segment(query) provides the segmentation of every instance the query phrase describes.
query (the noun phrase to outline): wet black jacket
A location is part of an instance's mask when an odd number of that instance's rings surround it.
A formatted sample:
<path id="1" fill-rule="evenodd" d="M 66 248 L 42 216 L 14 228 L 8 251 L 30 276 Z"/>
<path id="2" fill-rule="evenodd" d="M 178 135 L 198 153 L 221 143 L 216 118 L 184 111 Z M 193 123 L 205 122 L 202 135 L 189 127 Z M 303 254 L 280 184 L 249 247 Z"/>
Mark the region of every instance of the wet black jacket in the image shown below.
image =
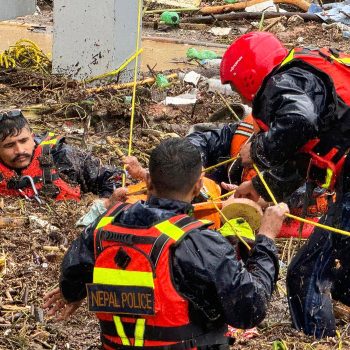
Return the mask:
<path id="1" fill-rule="evenodd" d="M 230 324 L 242 328 L 249 328 L 261 322 L 266 315 L 267 305 L 272 293 L 278 274 L 278 261 L 274 242 L 265 236 L 258 235 L 250 257 L 244 266 L 237 258 L 234 250 L 227 240 L 216 232 L 208 229 L 198 229 L 190 232 L 180 243 L 173 252 L 172 261 L 172 271 L 176 289 L 189 300 L 191 309 L 191 316 L 194 322 L 210 321 Z M 94 263 L 93 236 L 94 224 L 85 229 L 79 238 L 74 241 L 65 256 L 62 265 L 60 286 L 63 295 L 67 301 L 75 301 L 83 299 L 86 295 L 85 284 L 92 282 L 92 275 Z M 148 202 L 138 202 L 120 216 L 117 220 L 120 224 L 142 227 L 149 227 L 160 221 L 179 214 L 188 213 L 192 210 L 192 206 L 187 203 L 152 197 Z"/>
<path id="2" fill-rule="evenodd" d="M 65 143 L 64 138 L 63 137 L 51 152 L 55 166 L 61 178 L 73 185 L 80 185 L 82 192 L 91 192 L 102 197 L 109 197 L 113 191 L 113 184 L 117 184 L 117 188 L 119 186 L 118 179 L 120 179 L 121 171 L 116 169 L 104 166 L 99 159 L 94 157 L 90 154 Z M 40 137 L 36 137 L 35 141 L 40 144 L 41 138 Z"/>
<path id="3" fill-rule="evenodd" d="M 292 61 L 283 67 L 272 72 L 264 81 L 253 102 L 253 115 L 269 126 L 269 132 L 259 133 L 252 141 L 251 155 L 254 162 L 262 169 L 266 169 L 264 176 L 278 200 L 283 199 L 299 187 L 305 180 L 309 161 L 309 157 L 298 153 L 298 150 L 310 140 L 316 138 L 321 138 L 319 151 L 322 155 L 335 146 L 345 150 L 350 146 L 350 110 L 336 93 L 332 80 L 328 75 L 301 61 Z M 259 179 L 256 177 L 253 181 L 254 187 L 265 199 L 270 199 Z"/>
<path id="4" fill-rule="evenodd" d="M 208 130 L 202 131 L 196 131 L 186 136 L 187 139 L 200 151 L 204 168 L 214 165 L 231 157 L 230 154 L 231 142 L 237 128 L 238 123 L 231 123 L 226 125 Z M 211 172 L 209 176 L 219 184 L 221 181 L 228 182 L 227 170 L 227 166 L 222 166 Z M 237 180 L 239 179 L 243 168 L 239 166 L 237 172 L 239 175 Z"/>

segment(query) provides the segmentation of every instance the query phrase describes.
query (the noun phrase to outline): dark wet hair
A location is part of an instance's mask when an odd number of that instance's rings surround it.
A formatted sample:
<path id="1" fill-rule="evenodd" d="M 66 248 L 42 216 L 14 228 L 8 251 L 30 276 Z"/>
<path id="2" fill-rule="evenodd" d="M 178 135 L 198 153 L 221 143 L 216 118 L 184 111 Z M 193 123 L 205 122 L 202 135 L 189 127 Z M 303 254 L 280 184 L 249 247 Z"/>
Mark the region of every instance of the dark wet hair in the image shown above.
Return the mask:
<path id="1" fill-rule="evenodd" d="M 176 192 L 186 194 L 190 191 L 198 180 L 202 170 L 202 164 L 200 152 L 187 139 L 177 138 L 170 138 L 160 143 L 151 153 L 149 164 L 149 169 L 151 180 L 156 190 L 161 193 L 172 193 Z"/>
<path id="2" fill-rule="evenodd" d="M 8 110 L 6 111 L 0 111 L 0 142 L 3 142 L 7 137 L 12 136 L 16 136 L 20 134 L 23 128 L 27 128 L 30 129 L 29 123 L 20 110 Z"/>

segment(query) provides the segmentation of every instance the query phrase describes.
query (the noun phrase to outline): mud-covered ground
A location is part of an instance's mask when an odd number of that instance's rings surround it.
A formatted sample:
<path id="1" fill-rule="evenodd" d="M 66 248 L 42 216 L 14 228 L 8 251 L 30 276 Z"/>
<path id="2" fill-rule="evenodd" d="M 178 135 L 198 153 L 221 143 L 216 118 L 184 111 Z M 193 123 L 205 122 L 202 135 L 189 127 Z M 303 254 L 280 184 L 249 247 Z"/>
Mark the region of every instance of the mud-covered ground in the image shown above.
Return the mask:
<path id="1" fill-rule="evenodd" d="M 60 262 L 65 251 L 71 242 L 79 233 L 73 223 L 85 212 L 94 199 L 92 195 L 85 195 L 80 203 L 56 203 L 49 201 L 42 206 L 19 199 L 4 199 L 0 204 L 0 217 L 25 217 L 24 223 L 17 219 L 13 219 L 10 227 L 0 228 L 0 349 L 97 349 L 99 342 L 97 321 L 87 313 L 85 304 L 69 322 L 56 323 L 46 318 L 41 308 L 43 294 L 57 286 Z M 30 120 L 35 132 L 54 131 L 67 137 L 67 141 L 100 157 L 104 163 L 120 167 L 120 159 L 115 152 L 116 144 L 125 154 L 127 151 L 131 106 L 125 96 L 131 96 L 131 89 L 109 90 L 97 93 L 90 92 L 85 85 L 65 78 L 20 70 L 0 71 L 0 107 L 20 107 Z M 193 87 L 176 79 L 170 87 L 163 89 L 152 86 L 138 87 L 133 149 L 134 153 L 145 164 L 151 149 L 163 138 L 176 135 L 184 136 L 191 125 L 207 121 L 214 112 L 225 106 L 221 96 L 208 92 L 205 82 L 200 83 L 195 105 L 177 107 L 164 105 L 160 103 L 166 96 L 174 96 L 190 91 Z M 284 340 L 288 349 L 350 349 L 350 336 L 347 323 L 339 319 L 339 337 L 319 341 L 296 332 L 291 327 L 287 307 L 284 278 L 287 265 L 293 253 L 295 244 L 288 241 L 278 241 L 282 261 L 281 278 L 271 304 L 269 315 L 259 327 L 259 336 L 250 340 L 239 339 L 235 344 L 234 349 L 272 349 L 272 343 L 276 340 Z M 271 28 L 288 48 L 295 45 L 316 46 L 330 46 L 350 51 L 349 42 L 343 38 L 337 29 L 322 30 L 321 23 L 282 21 L 283 27 L 277 26 Z M 215 26 L 232 27 L 232 34 L 224 37 L 216 37 L 209 33 L 210 25 L 199 30 L 173 29 L 165 31 L 163 27 L 156 31 L 148 27 L 143 31 L 145 36 L 159 36 L 197 41 L 204 41 L 228 45 L 238 34 L 255 29 L 250 21 L 243 20 L 234 22 L 218 22 Z M 43 14 L 20 19 L 24 23 L 35 23 L 48 26 L 52 25 L 52 13 L 48 5 L 51 1 L 45 1 L 46 7 L 41 4 Z M 196 62 L 190 68 L 209 78 L 218 74 L 218 70 L 206 69 Z M 156 15 L 145 15 L 144 22 L 157 21 Z M 226 102 L 239 102 L 238 96 L 225 97 Z M 38 222 L 38 218 L 56 227 L 52 227 Z M 107 135 L 113 139 L 113 145 L 106 141 Z M 272 20 L 268 20 L 264 24 L 265 28 Z"/>

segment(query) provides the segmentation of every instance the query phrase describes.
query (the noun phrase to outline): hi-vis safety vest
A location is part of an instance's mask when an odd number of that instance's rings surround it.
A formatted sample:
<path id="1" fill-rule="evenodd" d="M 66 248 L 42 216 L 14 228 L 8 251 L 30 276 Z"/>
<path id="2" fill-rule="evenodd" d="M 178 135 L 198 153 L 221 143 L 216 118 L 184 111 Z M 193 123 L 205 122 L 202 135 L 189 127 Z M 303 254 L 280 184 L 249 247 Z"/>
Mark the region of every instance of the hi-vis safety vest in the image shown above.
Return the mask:
<path id="1" fill-rule="evenodd" d="M 350 56 L 333 49 L 326 49 L 312 50 L 304 48 L 294 48 L 288 55 L 282 63 L 280 67 L 282 67 L 293 62 L 300 61 L 304 62 L 321 72 L 326 73 L 333 83 L 335 88 L 336 94 L 344 101 L 346 105 L 350 106 Z M 309 180 L 315 180 L 318 186 L 326 189 L 333 190 L 337 178 L 340 174 L 346 158 L 348 149 L 340 149 L 337 147 L 333 147 L 325 154 L 320 154 L 319 149 L 323 141 L 317 138 L 310 141 L 299 150 L 300 153 L 308 153 L 311 157 L 308 173 Z M 269 127 L 260 120 L 256 119 L 257 123 L 262 130 L 268 131 Z"/>
<path id="2" fill-rule="evenodd" d="M 53 162 L 51 153 L 51 149 L 59 142 L 59 138 L 55 138 L 54 133 L 49 133 L 35 149 L 32 160 L 28 167 L 22 170 L 21 171 L 20 175 L 0 162 L 0 196 L 20 196 L 25 195 L 31 198 L 34 196 L 34 192 L 29 181 L 26 179 L 21 180 L 21 176 L 28 176 L 32 177 L 35 186 L 39 193 L 48 196 L 57 200 L 80 200 L 80 191 L 79 187 L 73 187 L 60 178 Z"/>
<path id="3" fill-rule="evenodd" d="M 247 143 L 257 130 L 257 126 L 251 113 L 249 115 L 240 122 L 239 123 L 231 141 L 230 154 L 231 158 L 238 156 L 242 147 Z M 241 178 L 241 182 L 248 181 L 257 175 L 255 171 L 252 167 L 245 167 L 242 172 Z M 230 170 L 234 163 L 229 167 L 229 174 Z"/>
<path id="4" fill-rule="evenodd" d="M 178 215 L 157 224 L 149 228 L 135 228 L 120 226 L 113 219 L 122 212 L 127 210 L 133 204 L 119 203 L 108 211 L 98 224 L 94 233 L 95 264 L 93 274 L 93 283 L 87 285 L 88 306 L 90 311 L 94 312 L 100 321 L 102 345 L 104 349 L 142 349 L 195 349 L 200 345 L 227 344 L 227 340 L 224 336 L 224 330 L 218 331 L 208 331 L 199 326 L 192 323 L 189 317 L 189 303 L 176 290 L 172 281 L 170 251 L 191 230 L 206 226 L 210 223 L 193 219 L 186 215 Z"/>

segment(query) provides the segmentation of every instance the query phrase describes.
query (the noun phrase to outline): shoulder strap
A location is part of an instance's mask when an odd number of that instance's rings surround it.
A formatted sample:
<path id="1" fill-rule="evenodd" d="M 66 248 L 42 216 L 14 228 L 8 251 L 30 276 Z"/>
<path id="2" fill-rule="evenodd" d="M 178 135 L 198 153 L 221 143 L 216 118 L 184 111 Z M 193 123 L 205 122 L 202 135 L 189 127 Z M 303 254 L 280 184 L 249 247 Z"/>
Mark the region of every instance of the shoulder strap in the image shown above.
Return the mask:
<path id="1" fill-rule="evenodd" d="M 96 227 L 96 229 L 100 229 L 104 227 L 113 222 L 114 218 L 120 213 L 123 211 L 127 210 L 132 204 L 120 202 L 118 202 L 110 209 L 109 209 L 99 222 Z"/>
<path id="2" fill-rule="evenodd" d="M 193 230 L 212 225 L 212 222 L 207 220 L 198 220 L 191 217 L 187 215 L 179 215 L 155 225 L 155 226 L 162 234 L 158 237 L 153 246 L 150 253 L 150 258 L 154 265 L 156 266 L 160 256 L 162 253 L 165 246 L 170 239 L 174 240 L 173 246 L 179 244 L 184 238 L 188 234 Z"/>

